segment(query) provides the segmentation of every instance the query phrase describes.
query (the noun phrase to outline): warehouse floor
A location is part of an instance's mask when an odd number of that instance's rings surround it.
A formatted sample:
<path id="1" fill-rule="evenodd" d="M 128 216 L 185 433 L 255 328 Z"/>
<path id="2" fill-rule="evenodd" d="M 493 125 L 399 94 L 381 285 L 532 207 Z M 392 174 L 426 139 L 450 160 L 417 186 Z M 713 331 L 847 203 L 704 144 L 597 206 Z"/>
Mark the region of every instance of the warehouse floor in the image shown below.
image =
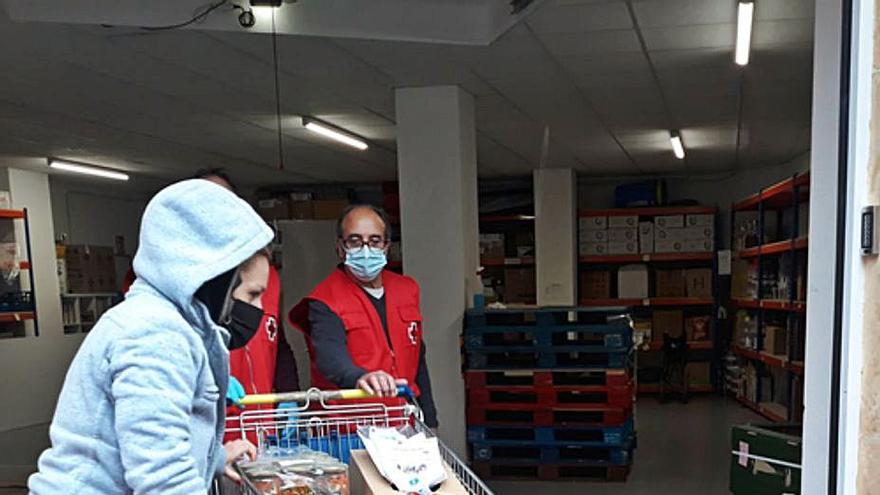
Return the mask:
<path id="1" fill-rule="evenodd" d="M 675 404 L 660 405 L 654 398 L 646 397 L 638 401 L 636 415 L 639 446 L 634 455 L 633 470 L 627 483 L 519 482 L 491 482 L 491 486 L 497 495 L 533 495 L 537 492 L 556 495 L 639 495 L 692 494 L 723 495 L 729 493 L 727 489 L 730 457 L 730 427 L 735 424 L 764 422 L 761 417 L 742 407 L 734 401 L 715 397 L 697 397 L 687 405 Z"/>

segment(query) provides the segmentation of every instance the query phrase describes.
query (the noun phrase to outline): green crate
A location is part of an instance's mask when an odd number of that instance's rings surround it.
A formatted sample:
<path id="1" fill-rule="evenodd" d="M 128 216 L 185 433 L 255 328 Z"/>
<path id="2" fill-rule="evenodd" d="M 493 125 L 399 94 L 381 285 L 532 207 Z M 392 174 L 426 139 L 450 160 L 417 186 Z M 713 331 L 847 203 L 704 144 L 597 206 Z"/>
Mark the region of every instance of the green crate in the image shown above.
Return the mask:
<path id="1" fill-rule="evenodd" d="M 801 469 L 783 466 L 747 458 L 732 454 L 730 478 L 730 490 L 733 495 L 770 495 L 801 494 Z M 800 466 L 802 448 L 801 429 L 800 425 L 774 425 L 741 425 L 732 427 L 731 442 L 732 452 L 740 452 L 747 448 L 749 454 L 782 461 Z"/>

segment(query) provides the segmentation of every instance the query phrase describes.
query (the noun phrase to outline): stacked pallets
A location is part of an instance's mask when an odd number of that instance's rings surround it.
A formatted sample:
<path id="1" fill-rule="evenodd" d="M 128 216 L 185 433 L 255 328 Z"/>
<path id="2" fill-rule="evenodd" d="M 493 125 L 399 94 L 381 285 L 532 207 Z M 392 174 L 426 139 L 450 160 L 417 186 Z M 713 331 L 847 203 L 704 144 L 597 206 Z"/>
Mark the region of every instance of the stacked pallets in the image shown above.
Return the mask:
<path id="1" fill-rule="evenodd" d="M 634 389 L 631 375 L 632 331 L 628 318 L 594 310 L 530 310 L 471 311 L 466 318 L 463 341 L 466 366 L 468 440 L 474 468 L 481 477 L 553 480 L 574 480 L 578 479 L 624 481 L 629 473 L 635 441 L 633 414 Z"/>

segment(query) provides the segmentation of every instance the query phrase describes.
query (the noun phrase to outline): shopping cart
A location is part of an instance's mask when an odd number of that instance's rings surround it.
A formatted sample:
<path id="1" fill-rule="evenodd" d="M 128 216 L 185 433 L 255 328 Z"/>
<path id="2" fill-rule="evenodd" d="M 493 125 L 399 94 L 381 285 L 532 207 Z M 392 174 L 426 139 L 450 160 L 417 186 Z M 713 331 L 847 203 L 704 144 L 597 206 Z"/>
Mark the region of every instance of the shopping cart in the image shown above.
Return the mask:
<path id="1" fill-rule="evenodd" d="M 250 395 L 243 398 L 240 402 L 243 406 L 275 405 L 285 403 L 296 403 L 296 407 L 261 409 L 245 409 L 239 416 L 227 418 L 227 432 L 243 438 L 256 439 L 259 453 L 272 448 L 284 450 L 303 446 L 326 453 L 348 463 L 350 450 L 365 448 L 357 434 L 357 428 L 363 426 L 396 427 L 409 426 L 432 437 L 434 433 L 424 424 L 421 410 L 414 403 L 412 392 L 407 386 L 401 386 L 398 390 L 398 396 L 406 399 L 393 404 L 384 402 L 361 390 L 346 390 L 324 391 L 314 388 L 302 392 Z M 438 439 L 440 454 L 470 495 L 493 495 L 492 491 L 468 467 L 456 454 Z M 221 491 L 221 482 L 215 482 L 213 494 L 238 493 L 244 495 L 259 495 L 259 491 L 247 479 L 243 485 L 230 492 L 230 483 L 225 483 Z"/>

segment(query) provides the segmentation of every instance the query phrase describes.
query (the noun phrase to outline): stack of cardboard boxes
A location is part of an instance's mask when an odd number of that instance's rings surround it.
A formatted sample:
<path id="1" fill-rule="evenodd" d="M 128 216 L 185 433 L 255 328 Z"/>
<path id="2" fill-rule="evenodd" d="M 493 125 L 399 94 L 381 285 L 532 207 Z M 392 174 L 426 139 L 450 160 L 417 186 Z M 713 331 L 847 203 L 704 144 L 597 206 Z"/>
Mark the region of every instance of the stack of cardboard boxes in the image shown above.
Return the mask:
<path id="1" fill-rule="evenodd" d="M 587 216 L 579 219 L 579 255 L 584 256 L 631 254 L 712 252 L 714 249 L 715 230 L 713 214 L 655 216 L 651 221 L 640 220 L 638 215 L 607 216 Z"/>
<path id="2" fill-rule="evenodd" d="M 102 246 L 76 245 L 68 245 L 63 248 L 63 263 L 59 263 L 59 270 L 63 272 L 64 278 L 62 284 L 65 293 L 78 294 L 87 293 L 116 293 L 119 289 L 116 283 L 116 274 L 114 252 L 112 247 Z"/>
<path id="3" fill-rule="evenodd" d="M 349 204 L 348 199 L 313 199 L 311 193 L 291 193 L 287 195 L 258 200 L 257 209 L 261 216 L 267 221 L 292 219 L 299 220 L 311 219 L 320 220 L 335 220 Z"/>
<path id="4" fill-rule="evenodd" d="M 486 270 L 483 278 L 484 294 L 489 302 L 494 301 L 500 295 L 504 303 L 534 303 L 536 299 L 536 271 L 533 263 L 520 264 L 525 258 L 534 257 L 535 241 L 533 232 L 514 232 L 509 234 L 499 233 L 482 233 L 479 237 L 480 253 L 481 261 L 484 265 L 491 261 L 493 266 L 497 266 L 500 262 L 503 268 L 499 270 Z"/>

